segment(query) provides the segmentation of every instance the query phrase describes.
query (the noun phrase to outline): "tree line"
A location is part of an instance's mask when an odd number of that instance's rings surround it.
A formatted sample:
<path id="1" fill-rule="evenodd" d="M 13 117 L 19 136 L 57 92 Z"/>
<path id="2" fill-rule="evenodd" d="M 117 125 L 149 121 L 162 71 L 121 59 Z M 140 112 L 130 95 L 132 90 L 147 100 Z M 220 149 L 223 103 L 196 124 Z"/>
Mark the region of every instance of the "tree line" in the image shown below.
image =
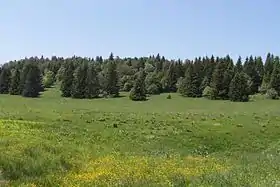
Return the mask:
<path id="1" fill-rule="evenodd" d="M 272 54 L 268 53 L 265 60 L 260 57 L 247 56 L 243 60 L 240 56 L 236 62 L 228 55 L 224 57 L 216 57 L 212 56 L 198 57 L 193 60 L 169 60 L 158 54 L 154 56 L 136 58 L 125 58 L 115 57 L 112 52 L 106 60 L 101 55 L 94 58 L 85 58 L 74 56 L 70 58 L 65 58 L 53 56 L 52 58 L 36 57 L 32 57 L 6 63 L 0 69 L 0 94 L 4 94 L 21 95 L 25 97 L 37 97 L 46 89 L 54 85 L 59 85 L 62 97 L 82 98 L 119 97 L 119 91 L 130 92 L 129 96 L 131 100 L 146 100 L 147 96 L 162 93 L 178 92 L 185 97 L 204 97 L 210 99 L 218 99 L 236 101 L 249 101 L 249 96 L 257 93 L 266 94 L 273 99 L 279 98 L 280 90 L 280 64 L 279 57 Z"/>

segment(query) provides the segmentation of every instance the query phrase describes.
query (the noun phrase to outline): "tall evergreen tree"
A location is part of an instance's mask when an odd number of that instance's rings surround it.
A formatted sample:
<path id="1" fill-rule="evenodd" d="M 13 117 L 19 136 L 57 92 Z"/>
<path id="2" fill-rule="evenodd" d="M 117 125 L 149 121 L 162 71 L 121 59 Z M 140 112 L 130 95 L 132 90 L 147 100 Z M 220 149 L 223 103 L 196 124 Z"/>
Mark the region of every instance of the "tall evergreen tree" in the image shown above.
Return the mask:
<path id="1" fill-rule="evenodd" d="M 249 95 L 247 82 L 248 82 L 246 74 L 242 72 L 237 72 L 232 80 L 230 84 L 229 95 L 229 99 L 232 101 L 236 101 L 245 102 L 249 100 Z"/>
<path id="2" fill-rule="evenodd" d="M 280 64 L 279 57 L 276 57 L 275 60 L 274 66 L 271 76 L 270 82 L 268 87 L 271 88 L 275 89 L 280 96 Z"/>
<path id="3" fill-rule="evenodd" d="M 107 64 L 107 68 L 106 75 L 105 74 L 106 81 L 105 90 L 106 94 L 112 97 L 116 97 L 119 96 L 119 92 L 118 79 L 117 67 L 116 62 L 112 61 L 111 61 Z"/>
<path id="4" fill-rule="evenodd" d="M 239 56 L 239 57 L 236 64 L 235 68 L 235 72 L 239 72 L 243 71 L 242 60 L 241 56 Z"/>
<path id="5" fill-rule="evenodd" d="M 132 89 L 130 92 L 130 96 L 129 96 L 131 100 L 136 101 L 142 101 L 146 100 L 146 96 L 145 83 L 145 77 L 146 75 L 144 71 L 142 70 L 141 70 L 137 79 L 136 80 Z"/>
<path id="6" fill-rule="evenodd" d="M 65 97 L 70 97 L 71 95 L 72 85 L 74 77 L 73 75 L 74 71 L 74 66 L 72 61 L 70 60 L 69 60 L 63 65 L 65 66 L 64 71 L 62 77 L 61 83 L 61 87 L 60 89 L 62 93 L 62 96 Z"/>
<path id="7" fill-rule="evenodd" d="M 248 57 L 244 65 L 244 72 L 251 78 L 252 84 L 250 90 L 250 94 L 254 94 L 258 92 L 259 88 L 261 85 L 261 80 L 260 76 L 257 71 L 256 66 L 256 64 L 254 60 L 253 56 L 250 56 L 249 60 Z"/>
<path id="8" fill-rule="evenodd" d="M 3 68 L 0 75 L 0 94 L 5 94 L 9 93 L 10 81 L 11 77 L 11 73 L 9 69 L 7 68 Z"/>
<path id="9" fill-rule="evenodd" d="M 199 88 L 199 83 L 196 70 L 194 64 L 191 64 L 186 72 L 186 75 L 179 87 L 179 93 L 184 96 L 189 97 L 199 97 L 201 96 Z"/>
<path id="10" fill-rule="evenodd" d="M 226 93 L 224 91 L 224 74 L 227 70 L 227 65 L 224 61 L 223 59 L 217 59 L 217 64 L 213 73 L 211 83 L 211 88 L 213 88 L 214 93 L 214 97 L 218 99 L 223 99 L 223 97 Z"/>
<path id="11" fill-rule="evenodd" d="M 73 74 L 74 78 L 72 84 L 71 97 L 76 98 L 85 98 L 86 85 L 87 71 L 87 64 L 83 63 L 81 64 L 79 64 Z"/>
<path id="12" fill-rule="evenodd" d="M 38 65 L 34 64 L 31 64 L 27 67 L 28 71 L 25 82 L 24 87 L 22 94 L 25 97 L 38 97 L 40 93 L 41 89 L 41 84 L 43 84 L 39 81 L 41 81 L 41 73 L 39 68 Z"/>
<path id="13" fill-rule="evenodd" d="M 100 86 L 97 72 L 96 72 L 93 64 L 90 64 L 87 71 L 86 84 L 85 93 L 85 97 L 90 99 L 93 98 L 97 98 L 99 96 L 100 90 Z"/>
<path id="14" fill-rule="evenodd" d="M 11 95 L 19 95 L 21 94 L 20 89 L 20 71 L 18 67 L 16 67 L 12 74 L 11 81 L 10 89 L 9 91 Z"/>

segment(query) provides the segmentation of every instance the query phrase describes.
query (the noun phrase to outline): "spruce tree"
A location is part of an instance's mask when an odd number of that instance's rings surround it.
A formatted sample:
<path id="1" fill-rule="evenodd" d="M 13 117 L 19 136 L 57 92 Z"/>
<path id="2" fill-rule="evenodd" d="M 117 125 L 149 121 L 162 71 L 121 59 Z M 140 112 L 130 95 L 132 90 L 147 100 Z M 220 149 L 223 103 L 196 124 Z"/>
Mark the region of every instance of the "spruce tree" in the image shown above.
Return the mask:
<path id="1" fill-rule="evenodd" d="M 74 76 L 73 82 L 72 84 L 71 97 L 76 98 L 85 98 L 86 84 L 87 69 L 87 65 L 83 63 L 79 65 L 78 66 L 74 72 L 73 76 Z"/>
<path id="2" fill-rule="evenodd" d="M 117 97 L 119 96 L 119 92 L 118 79 L 117 66 L 115 61 L 110 61 L 107 65 L 107 70 L 105 75 L 106 81 L 105 90 L 106 94 L 110 96 L 111 97 Z"/>
<path id="3" fill-rule="evenodd" d="M 7 68 L 3 68 L 0 75 L 0 94 L 5 94 L 9 93 L 10 81 L 11 77 L 11 73 L 9 69 Z"/>
<path id="4" fill-rule="evenodd" d="M 31 65 L 31 63 L 27 62 L 29 63 L 25 63 L 23 66 L 23 68 L 21 72 L 20 73 L 20 80 L 19 91 L 21 95 L 23 92 L 26 81 L 26 79 L 29 69 Z"/>
<path id="5" fill-rule="evenodd" d="M 238 72 L 239 72 L 243 71 L 242 60 L 240 56 L 239 57 L 236 64 L 235 69 L 236 74 Z"/>
<path id="6" fill-rule="evenodd" d="M 245 102 L 249 100 L 248 86 L 247 83 L 248 81 L 246 77 L 246 74 L 242 72 L 237 72 L 232 80 L 230 84 L 229 94 L 229 98 L 232 102 L 233 101 Z"/>
<path id="7" fill-rule="evenodd" d="M 166 88 L 165 88 L 167 92 L 176 92 L 176 83 L 177 81 L 175 65 L 174 63 L 170 63 L 169 68 L 166 74 Z"/>
<path id="8" fill-rule="evenodd" d="M 60 89 L 62 93 L 63 98 L 64 97 L 70 97 L 71 95 L 72 85 L 74 77 L 73 76 L 74 70 L 74 66 L 72 61 L 71 60 L 67 61 L 64 65 L 65 67 L 63 73 L 61 83 L 61 87 Z"/>
<path id="9" fill-rule="evenodd" d="M 213 73 L 211 81 L 211 88 L 213 88 L 214 92 L 214 97 L 218 99 L 223 99 L 223 96 L 227 93 L 224 93 L 224 73 L 227 72 L 227 64 L 222 60 L 224 59 L 217 59 L 217 64 Z"/>
<path id="10" fill-rule="evenodd" d="M 279 95 L 280 93 L 280 66 L 279 57 L 277 57 L 275 61 L 273 70 L 271 76 L 270 82 L 268 88 L 272 89 L 270 88 L 272 88 L 276 90 Z"/>
<path id="11" fill-rule="evenodd" d="M 144 71 L 142 69 L 139 74 L 137 79 L 136 80 L 132 89 L 130 92 L 130 96 L 129 96 L 131 100 L 136 101 L 142 101 L 146 100 L 146 96 L 145 83 L 145 76 L 146 76 Z"/>
<path id="12" fill-rule="evenodd" d="M 197 97 L 201 96 L 199 89 L 199 85 L 197 74 L 195 70 L 194 64 L 191 64 L 186 72 L 186 75 L 184 79 L 182 81 L 179 87 L 179 92 L 182 96 L 189 97 Z"/>
<path id="13" fill-rule="evenodd" d="M 93 64 L 90 64 L 87 70 L 86 84 L 85 93 L 85 97 L 90 99 L 93 98 L 97 98 L 99 96 L 100 90 L 100 86 L 97 72 L 96 71 Z"/>
<path id="14" fill-rule="evenodd" d="M 34 64 L 30 64 L 27 68 L 28 69 L 28 73 L 27 73 L 25 82 L 24 87 L 22 94 L 22 96 L 27 97 L 38 97 L 40 93 L 41 89 L 41 84 L 43 84 L 39 81 L 41 81 L 41 73 L 39 68 L 38 65 Z"/>
<path id="15" fill-rule="evenodd" d="M 259 88 L 261 85 L 261 80 L 260 76 L 257 71 L 256 66 L 256 64 L 253 57 L 251 55 L 249 59 L 247 58 L 245 63 L 244 64 L 244 72 L 251 78 L 252 84 L 250 90 L 250 94 L 254 94 L 258 92 Z"/>
<path id="16" fill-rule="evenodd" d="M 21 94 L 20 89 L 20 71 L 18 67 L 16 67 L 12 74 L 11 81 L 10 89 L 9 91 L 11 95 L 19 95 Z"/>

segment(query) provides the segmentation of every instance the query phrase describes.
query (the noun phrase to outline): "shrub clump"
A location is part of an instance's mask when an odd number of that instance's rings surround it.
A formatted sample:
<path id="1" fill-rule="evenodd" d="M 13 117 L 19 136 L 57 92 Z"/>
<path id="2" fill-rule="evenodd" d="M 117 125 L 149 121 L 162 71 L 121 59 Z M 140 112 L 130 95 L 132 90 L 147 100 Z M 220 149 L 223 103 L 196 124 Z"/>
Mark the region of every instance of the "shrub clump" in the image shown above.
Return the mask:
<path id="1" fill-rule="evenodd" d="M 273 99 L 274 100 L 279 99 L 277 91 L 273 88 L 272 88 L 268 90 L 267 89 L 266 97 L 269 99 Z"/>

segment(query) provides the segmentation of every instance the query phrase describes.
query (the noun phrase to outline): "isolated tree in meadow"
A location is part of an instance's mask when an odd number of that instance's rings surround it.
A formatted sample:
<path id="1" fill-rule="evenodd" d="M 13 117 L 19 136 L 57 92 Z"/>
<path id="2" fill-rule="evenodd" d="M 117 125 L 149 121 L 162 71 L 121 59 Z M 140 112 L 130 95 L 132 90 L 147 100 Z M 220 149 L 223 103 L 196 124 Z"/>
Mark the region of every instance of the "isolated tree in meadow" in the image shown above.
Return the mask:
<path id="1" fill-rule="evenodd" d="M 19 95 L 21 94 L 20 89 L 20 73 L 21 73 L 19 68 L 17 66 L 12 73 L 11 80 L 11 82 L 9 91 L 11 95 Z"/>
<path id="2" fill-rule="evenodd" d="M 118 76 L 118 75 L 116 62 L 112 61 L 111 61 L 109 62 L 108 62 L 106 71 L 105 76 L 106 81 L 105 85 L 105 89 L 104 90 L 108 96 L 115 97 L 119 96 Z"/>
<path id="3" fill-rule="evenodd" d="M 97 98 L 99 96 L 100 90 L 100 86 L 97 72 L 96 71 L 93 64 L 90 64 L 87 70 L 86 78 L 85 97 L 90 99 L 93 98 Z"/>
<path id="4" fill-rule="evenodd" d="M 62 96 L 65 97 L 70 97 L 71 95 L 72 85 L 74 77 L 73 75 L 74 73 L 74 67 L 73 62 L 69 60 L 70 61 L 68 61 L 63 65 L 65 66 L 61 82 L 61 86 L 60 89 L 62 93 Z"/>
<path id="5" fill-rule="evenodd" d="M 11 78 L 11 73 L 9 69 L 7 68 L 3 68 L 0 75 L 0 94 L 5 94 L 9 93 L 10 82 Z"/>
<path id="6" fill-rule="evenodd" d="M 49 88 L 54 84 L 55 80 L 55 75 L 53 71 L 47 70 L 43 78 L 43 84 L 45 88 Z"/>
<path id="7" fill-rule="evenodd" d="M 73 75 L 74 77 L 72 84 L 71 97 L 76 98 L 85 98 L 86 85 L 87 71 L 87 64 L 83 63 L 79 65 L 78 66 L 75 70 Z"/>
<path id="8" fill-rule="evenodd" d="M 279 58 L 277 59 L 276 60 L 274 64 L 274 67 L 272 72 L 270 82 L 268 88 L 272 88 L 276 90 L 279 95 L 280 93 L 280 65 Z"/>
<path id="9" fill-rule="evenodd" d="M 28 73 L 27 73 L 25 82 L 24 87 L 22 94 L 22 96 L 27 97 L 38 97 L 40 93 L 41 89 L 41 84 L 42 86 L 41 79 L 41 73 L 39 68 L 38 65 L 34 64 L 30 64 L 27 68 L 28 69 Z"/>
<path id="10" fill-rule="evenodd" d="M 248 81 L 245 73 L 243 72 L 237 72 L 233 78 L 230 84 L 229 94 L 229 98 L 231 101 L 235 101 L 244 102 L 248 101 L 249 99 L 248 84 L 247 86 Z"/>
<path id="11" fill-rule="evenodd" d="M 130 92 L 130 96 L 129 96 L 131 100 L 136 101 L 142 101 L 146 100 L 146 96 L 145 81 L 145 77 L 146 75 L 144 71 L 142 70 L 139 74 L 139 75 L 135 82 L 133 87 Z"/>

